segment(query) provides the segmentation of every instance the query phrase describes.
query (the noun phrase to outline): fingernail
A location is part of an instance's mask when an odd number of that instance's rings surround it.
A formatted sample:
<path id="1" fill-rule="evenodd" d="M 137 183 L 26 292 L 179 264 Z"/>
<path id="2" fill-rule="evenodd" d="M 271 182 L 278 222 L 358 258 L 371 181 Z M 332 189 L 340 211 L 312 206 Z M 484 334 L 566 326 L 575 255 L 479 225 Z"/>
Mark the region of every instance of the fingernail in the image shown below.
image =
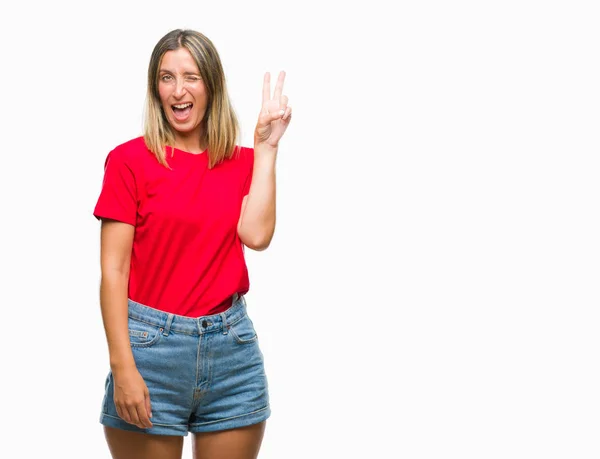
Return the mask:
<path id="1" fill-rule="evenodd" d="M 286 112 L 284 110 L 280 110 L 279 113 L 281 115 L 282 115 Z"/>

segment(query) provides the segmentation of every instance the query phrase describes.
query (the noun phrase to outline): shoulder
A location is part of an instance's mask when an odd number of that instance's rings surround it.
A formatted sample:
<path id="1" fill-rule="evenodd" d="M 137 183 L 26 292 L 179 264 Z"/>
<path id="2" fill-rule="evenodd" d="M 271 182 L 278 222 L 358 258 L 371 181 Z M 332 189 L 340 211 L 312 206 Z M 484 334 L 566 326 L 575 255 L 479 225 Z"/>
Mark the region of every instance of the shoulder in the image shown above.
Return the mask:
<path id="1" fill-rule="evenodd" d="M 254 147 L 240 146 L 239 147 L 241 151 L 241 154 L 252 155 L 253 155 L 254 151 Z"/>
<path id="2" fill-rule="evenodd" d="M 250 147 L 242 146 L 238 146 L 239 152 L 239 159 L 243 162 L 252 164 L 254 159 L 254 148 Z"/>
<path id="3" fill-rule="evenodd" d="M 113 158 L 121 162 L 127 163 L 132 166 L 147 159 L 151 153 L 146 146 L 143 137 L 140 136 L 122 143 L 113 148 L 109 153 L 108 158 Z"/>
<path id="4" fill-rule="evenodd" d="M 245 169 L 253 165 L 254 153 L 254 149 L 252 148 L 240 145 L 235 145 L 233 151 L 223 162 L 229 164 L 228 168 L 229 166 L 237 169 Z"/>

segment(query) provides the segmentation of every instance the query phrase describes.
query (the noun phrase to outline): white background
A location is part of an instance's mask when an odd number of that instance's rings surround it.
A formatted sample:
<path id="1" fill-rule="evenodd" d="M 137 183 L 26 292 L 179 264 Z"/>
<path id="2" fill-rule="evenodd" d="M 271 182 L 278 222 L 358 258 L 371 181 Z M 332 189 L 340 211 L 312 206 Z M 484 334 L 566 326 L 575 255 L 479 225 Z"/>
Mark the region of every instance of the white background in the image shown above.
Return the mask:
<path id="1" fill-rule="evenodd" d="M 99 224 L 91 214 L 100 190 L 104 159 L 111 148 L 141 133 L 147 66 L 153 46 L 170 29 L 191 27 L 204 33 L 215 43 L 224 63 L 230 95 L 243 127 L 243 143 L 250 146 L 260 104 L 263 73 L 288 72 L 284 90 L 294 111 L 292 123 L 281 143 L 277 166 L 278 229 L 268 251 L 246 253 L 252 287 L 247 299 L 266 360 L 273 414 L 268 423 L 260 459 L 329 458 L 599 458 L 600 399 L 598 281 L 600 273 L 599 161 L 599 18 L 592 1 L 421 1 L 395 3 L 394 10 L 380 2 L 283 1 L 217 2 L 156 2 L 6 2 L 0 11 L 1 57 L 0 275 L 1 345 L 0 437 L 7 457 L 109 458 L 98 420 L 108 359 L 99 306 Z M 188 436 L 184 457 L 192 457 Z"/>

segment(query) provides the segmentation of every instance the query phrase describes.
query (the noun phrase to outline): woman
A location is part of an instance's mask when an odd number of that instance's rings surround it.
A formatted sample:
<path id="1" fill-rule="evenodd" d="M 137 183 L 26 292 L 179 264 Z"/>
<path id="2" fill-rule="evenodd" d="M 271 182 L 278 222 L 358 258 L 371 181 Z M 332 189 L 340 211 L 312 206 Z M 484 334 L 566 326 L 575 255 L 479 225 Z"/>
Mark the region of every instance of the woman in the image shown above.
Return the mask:
<path id="1" fill-rule="evenodd" d="M 279 142 L 291 120 L 291 108 L 282 92 L 285 74 L 281 72 L 271 98 L 269 73 L 264 74 L 262 107 L 254 133 L 254 149 L 236 146 L 240 128 L 228 97 L 222 64 L 213 43 L 200 32 L 174 29 L 155 45 L 149 64 L 144 135 L 117 146 L 106 157 L 103 186 L 93 214 L 101 221 L 101 272 L 100 303 L 109 352 L 111 370 L 107 378 L 101 418 L 109 448 L 114 459 L 172 459 L 182 457 L 183 437 L 192 431 L 194 458 L 256 459 L 262 441 L 266 420 L 270 414 L 267 381 L 254 327 L 246 311 L 245 293 L 250 289 L 243 245 L 260 251 L 268 247 L 275 229 L 275 165 Z"/>

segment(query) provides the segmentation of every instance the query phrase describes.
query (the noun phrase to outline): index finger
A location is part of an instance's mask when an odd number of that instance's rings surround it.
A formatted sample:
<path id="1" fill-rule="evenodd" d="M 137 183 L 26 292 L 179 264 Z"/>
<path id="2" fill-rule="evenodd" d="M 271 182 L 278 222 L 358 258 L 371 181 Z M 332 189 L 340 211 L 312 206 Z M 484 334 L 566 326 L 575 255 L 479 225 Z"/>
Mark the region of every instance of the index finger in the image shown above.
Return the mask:
<path id="1" fill-rule="evenodd" d="M 274 99 L 278 101 L 281 97 L 283 90 L 283 86 L 285 78 L 285 71 L 281 71 L 279 74 L 278 81 L 277 81 L 274 93 Z"/>
<path id="2" fill-rule="evenodd" d="M 270 99 L 270 73 L 266 72 L 264 77 L 263 86 L 263 105 L 267 105 L 266 104 Z"/>
<path id="3" fill-rule="evenodd" d="M 148 416 L 147 409 L 144 402 L 141 402 L 136 408 L 137 412 L 137 416 L 139 420 L 139 423 L 146 428 L 150 428 L 152 427 L 152 423 L 149 418 Z"/>

